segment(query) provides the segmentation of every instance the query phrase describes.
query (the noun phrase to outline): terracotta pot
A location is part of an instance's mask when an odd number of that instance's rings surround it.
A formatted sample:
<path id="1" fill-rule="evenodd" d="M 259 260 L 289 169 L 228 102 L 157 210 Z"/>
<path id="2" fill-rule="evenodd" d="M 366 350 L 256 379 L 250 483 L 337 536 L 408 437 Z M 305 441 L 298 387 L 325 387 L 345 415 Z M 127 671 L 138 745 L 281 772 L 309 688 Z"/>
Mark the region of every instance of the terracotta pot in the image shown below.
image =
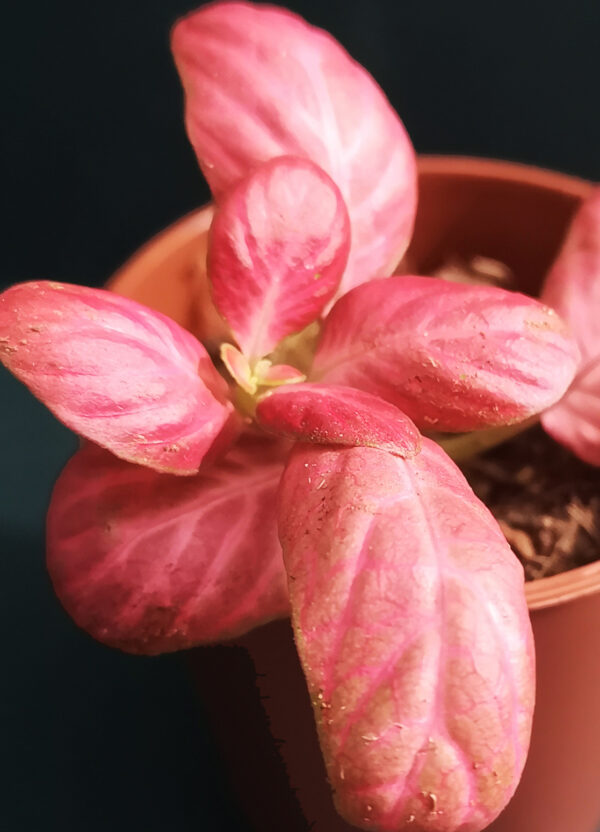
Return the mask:
<path id="1" fill-rule="evenodd" d="M 277 622 L 248 635 L 234 645 L 192 651 L 190 658 L 236 791 L 251 826 L 260 832 L 350 832 L 333 809 L 313 724 L 312 713 L 288 622 Z M 531 749 L 521 784 L 507 809 L 489 829 L 499 832 L 593 832 L 600 819 L 600 562 L 526 586 L 537 648 L 538 690 Z M 450 255 L 491 257 L 505 263 L 516 273 L 525 291 L 535 295 L 580 200 L 591 190 L 583 180 L 515 164 L 483 160 L 427 156 L 420 160 L 420 206 L 409 257 L 417 272 L 430 273 Z M 197 211 L 155 238 L 115 276 L 111 288 L 170 314 L 192 330 L 206 334 L 211 328 L 190 302 L 190 286 L 203 286 L 204 243 L 202 237 L 211 218 Z"/>

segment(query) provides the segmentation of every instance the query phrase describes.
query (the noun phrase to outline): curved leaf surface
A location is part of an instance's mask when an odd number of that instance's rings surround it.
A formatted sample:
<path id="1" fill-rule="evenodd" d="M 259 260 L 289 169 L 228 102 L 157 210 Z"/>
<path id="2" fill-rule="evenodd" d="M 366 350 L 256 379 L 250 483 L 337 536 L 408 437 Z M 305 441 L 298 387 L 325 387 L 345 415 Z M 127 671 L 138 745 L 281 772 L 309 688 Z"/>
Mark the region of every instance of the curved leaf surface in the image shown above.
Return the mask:
<path id="1" fill-rule="evenodd" d="M 534 696 L 534 666 L 532 636 L 524 595 L 522 570 L 490 513 L 475 497 L 458 469 L 436 444 L 424 439 L 422 453 L 407 461 L 370 447 L 336 450 L 301 444 L 293 451 L 282 481 L 279 528 L 288 576 L 296 640 L 312 698 L 322 748 L 338 811 L 351 823 L 361 828 L 390 832 L 415 830 L 476 832 L 488 825 L 510 799 L 520 776 L 528 747 Z"/>
<path id="2" fill-rule="evenodd" d="M 276 494 L 283 466 L 284 448 L 274 441 L 245 436 L 219 464 L 208 468 L 193 478 L 172 477 L 124 462 L 93 445 L 85 445 L 66 466 L 54 489 L 47 523 L 48 567 L 57 595 L 76 623 L 98 640 L 128 652 L 156 654 L 233 637 L 267 621 L 288 614 L 289 603 L 275 517 Z"/>
<path id="3" fill-rule="evenodd" d="M 232 405 L 226 399 L 227 387 L 213 366 L 203 346 L 193 336 L 166 317 L 135 302 L 103 290 L 49 282 L 18 284 L 0 295 L 0 360 L 68 427 L 124 459 L 159 470 L 182 474 L 193 474 L 216 441 L 225 442 L 234 429 L 235 416 Z"/>
<path id="4" fill-rule="evenodd" d="M 179 21 L 172 33 L 172 49 L 185 91 L 187 130 L 201 167 L 217 199 L 260 163 L 284 154 L 308 158 L 325 170 L 338 185 L 347 204 L 352 224 L 352 248 L 341 291 L 374 277 L 390 275 L 410 240 L 416 205 L 416 170 L 414 153 L 405 129 L 373 78 L 327 33 L 313 27 L 286 10 L 246 3 L 226 2 L 206 6 Z"/>
<path id="5" fill-rule="evenodd" d="M 557 405 L 542 416 L 542 425 L 553 437 L 568 447 L 582 459 L 591 464 L 600 465 L 600 186 L 597 186 L 577 212 L 561 250 L 546 279 L 542 293 L 542 299 L 557 310 L 571 328 L 582 355 L 581 368 L 569 390 Z"/>
<path id="6" fill-rule="evenodd" d="M 350 228 L 347 210 L 339 190 L 330 177 L 307 159 L 281 157 L 266 163 L 227 194 L 215 216 L 210 233 L 208 269 L 215 304 L 230 325 L 239 345 L 246 356 L 255 360 L 269 353 L 283 337 L 301 330 L 318 316 L 335 293 L 347 261 L 350 244 Z"/>
<path id="7" fill-rule="evenodd" d="M 314 384 L 300 384 L 293 387 L 282 387 L 264 396 L 259 402 L 256 409 L 256 418 L 259 425 L 276 434 L 297 440 L 319 444 L 368 446 L 377 448 L 406 457 L 413 456 L 420 451 L 420 434 L 414 424 L 397 408 L 377 397 L 359 390 L 344 387 Z"/>
<path id="8" fill-rule="evenodd" d="M 326 320 L 309 380 L 360 388 L 390 401 L 407 414 L 420 428 L 451 431 L 469 430 L 519 422 L 550 406 L 562 396 L 574 376 L 579 360 L 578 350 L 564 323 L 553 310 L 526 296 L 492 287 L 468 286 L 425 277 L 401 276 L 372 282 L 353 291 L 338 301 Z"/>
<path id="9" fill-rule="evenodd" d="M 575 379 L 572 386 L 558 403 L 541 415 L 541 422 L 545 430 L 555 439 L 568 448 L 581 459 L 591 465 L 600 466 L 600 354 L 595 361 L 589 361 Z"/>

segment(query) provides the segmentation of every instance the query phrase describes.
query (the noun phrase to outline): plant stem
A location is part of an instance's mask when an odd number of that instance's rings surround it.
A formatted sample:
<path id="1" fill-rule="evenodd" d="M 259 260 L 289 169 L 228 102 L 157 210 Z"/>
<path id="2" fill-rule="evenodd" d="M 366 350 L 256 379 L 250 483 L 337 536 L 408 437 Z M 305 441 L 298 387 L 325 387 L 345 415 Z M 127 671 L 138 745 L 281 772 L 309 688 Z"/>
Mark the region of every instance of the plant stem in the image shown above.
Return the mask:
<path id="1" fill-rule="evenodd" d="M 539 414 L 517 424 L 458 434 L 438 434 L 429 436 L 439 444 L 454 461 L 460 462 L 490 449 L 525 431 L 539 422 Z"/>

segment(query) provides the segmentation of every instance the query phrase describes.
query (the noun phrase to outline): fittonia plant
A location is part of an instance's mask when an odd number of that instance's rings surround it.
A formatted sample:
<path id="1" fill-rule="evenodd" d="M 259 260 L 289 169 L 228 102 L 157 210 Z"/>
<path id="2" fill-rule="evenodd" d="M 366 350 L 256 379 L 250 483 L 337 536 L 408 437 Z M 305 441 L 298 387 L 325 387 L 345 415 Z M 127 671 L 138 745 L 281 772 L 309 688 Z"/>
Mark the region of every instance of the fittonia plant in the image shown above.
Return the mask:
<path id="1" fill-rule="evenodd" d="M 216 369 L 206 348 L 190 333 L 156 312 L 108 292 L 50 282 L 16 285 L 0 297 L 0 352 L 4 362 L 64 423 L 90 441 L 69 462 L 56 485 L 48 518 L 48 565 L 57 594 L 78 625 L 109 645 L 137 653 L 159 653 L 233 637 L 290 611 L 315 713 L 322 748 L 338 811 L 352 824 L 371 830 L 481 830 L 499 813 L 515 789 L 527 754 L 534 695 L 534 658 L 521 569 L 489 511 L 476 499 L 450 457 L 419 430 L 462 431 L 518 423 L 558 402 L 576 374 L 580 352 L 555 311 L 523 295 L 414 276 L 389 277 L 408 244 L 416 205 L 414 154 L 404 128 L 373 80 L 332 38 L 282 9 L 224 2 L 206 7 L 176 24 L 172 45 L 186 93 L 186 121 L 190 137 L 216 200 L 207 260 L 213 299 L 227 330 Z M 558 266 L 547 292 L 568 317 L 579 314 L 563 290 L 567 284 Z M 543 418 L 562 439 L 570 396 Z"/>

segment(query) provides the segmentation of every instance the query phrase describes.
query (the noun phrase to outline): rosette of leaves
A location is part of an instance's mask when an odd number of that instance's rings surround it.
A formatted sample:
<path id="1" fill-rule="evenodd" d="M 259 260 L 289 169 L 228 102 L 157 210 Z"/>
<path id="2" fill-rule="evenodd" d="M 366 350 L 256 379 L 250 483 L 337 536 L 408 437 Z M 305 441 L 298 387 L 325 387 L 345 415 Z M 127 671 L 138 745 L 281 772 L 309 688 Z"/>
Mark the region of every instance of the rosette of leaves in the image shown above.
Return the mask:
<path id="1" fill-rule="evenodd" d="M 501 811 L 516 787 L 527 753 L 534 696 L 534 655 L 520 567 L 490 513 L 475 497 L 451 459 L 420 431 L 464 431 L 518 423 L 550 407 L 563 396 L 579 366 L 579 349 L 554 309 L 520 294 L 414 276 L 390 277 L 408 245 L 416 207 L 415 158 L 406 131 L 375 82 L 330 36 L 282 9 L 221 2 L 180 20 L 173 31 L 173 50 L 186 94 L 186 123 L 193 147 L 214 195 L 214 213 L 208 234 L 208 277 L 221 340 L 218 355 L 211 355 L 199 339 L 165 316 L 109 292 L 45 281 L 14 286 L 0 297 L 0 355 L 5 365 L 68 426 L 88 440 L 67 465 L 55 488 L 48 518 L 48 565 L 56 593 L 77 624 L 105 643 L 135 653 L 160 653 L 231 638 L 290 611 L 336 805 L 348 822 L 371 830 L 480 830 Z"/>

